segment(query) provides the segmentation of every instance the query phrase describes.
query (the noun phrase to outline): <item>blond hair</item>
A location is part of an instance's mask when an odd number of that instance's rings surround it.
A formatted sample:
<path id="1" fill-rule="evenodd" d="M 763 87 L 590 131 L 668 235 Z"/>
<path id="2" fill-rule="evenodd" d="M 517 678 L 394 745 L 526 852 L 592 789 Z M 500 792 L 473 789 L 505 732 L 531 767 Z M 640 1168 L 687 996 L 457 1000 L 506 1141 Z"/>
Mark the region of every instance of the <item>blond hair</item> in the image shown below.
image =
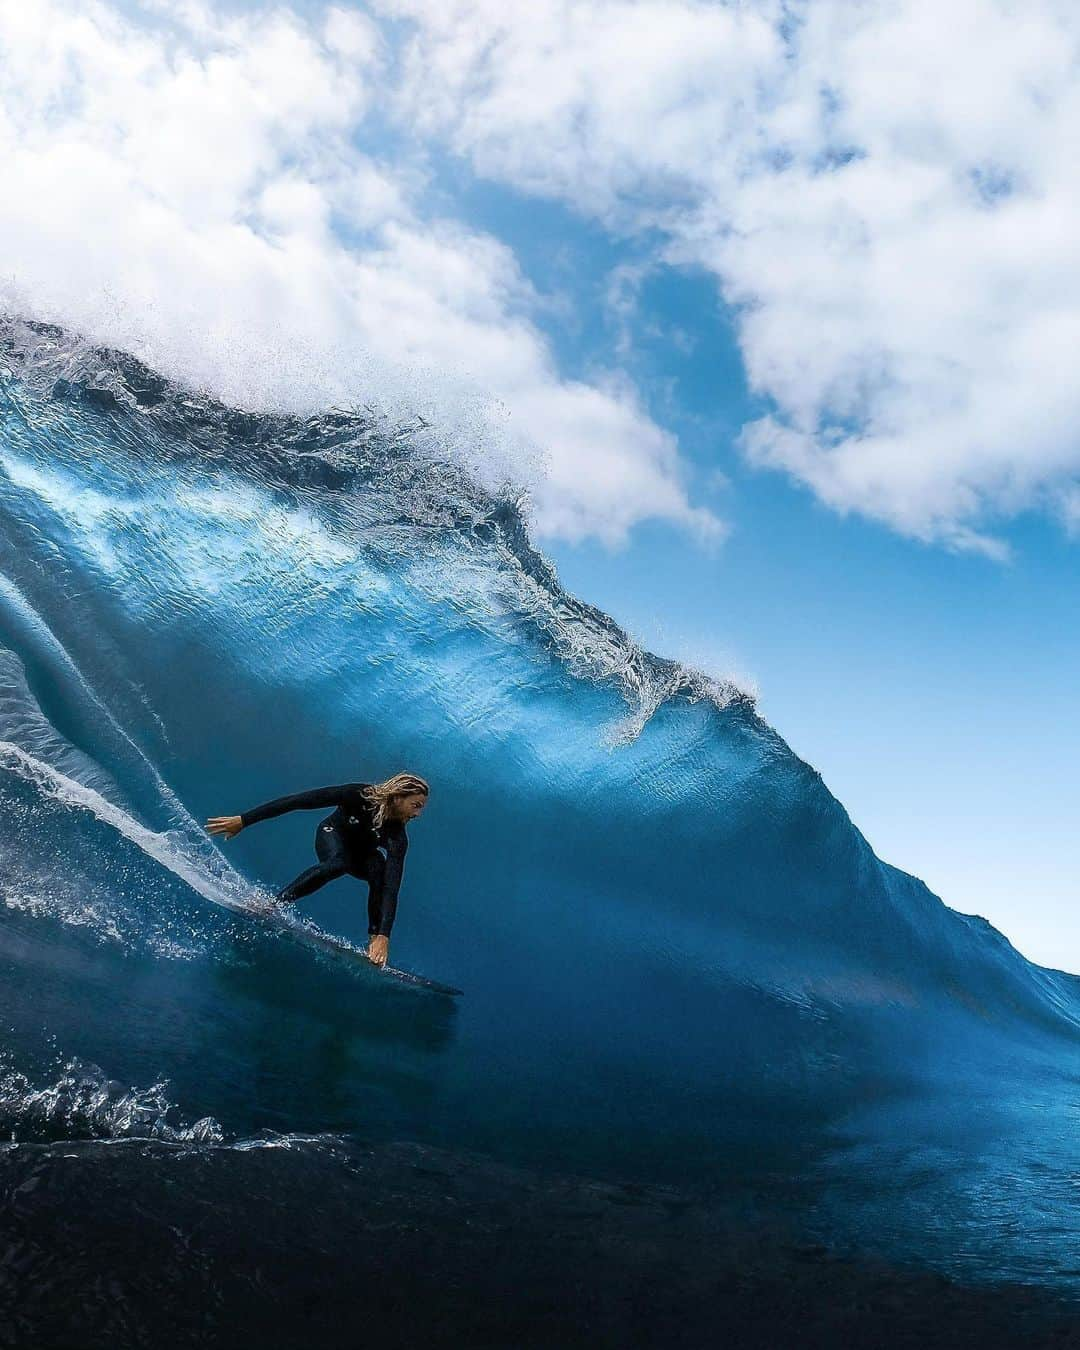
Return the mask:
<path id="1" fill-rule="evenodd" d="M 387 808 L 395 797 L 417 795 L 428 796 L 430 791 L 428 783 L 418 775 L 408 772 L 401 772 L 382 782 L 369 785 L 364 789 L 364 796 L 375 806 L 374 821 L 376 829 L 381 828 L 384 823 Z"/>

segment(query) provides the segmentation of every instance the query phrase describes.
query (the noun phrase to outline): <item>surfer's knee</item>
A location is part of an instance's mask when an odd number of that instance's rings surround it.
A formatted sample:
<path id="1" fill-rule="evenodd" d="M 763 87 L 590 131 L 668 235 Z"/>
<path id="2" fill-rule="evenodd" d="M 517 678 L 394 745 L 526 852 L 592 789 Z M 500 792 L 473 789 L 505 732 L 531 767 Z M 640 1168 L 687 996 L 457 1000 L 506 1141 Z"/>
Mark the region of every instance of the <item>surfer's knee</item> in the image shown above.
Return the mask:
<path id="1" fill-rule="evenodd" d="M 329 882 L 346 874 L 346 868 L 339 863 L 323 862 L 301 874 L 275 895 L 275 902 L 279 904 L 290 904 L 305 897 Z"/>

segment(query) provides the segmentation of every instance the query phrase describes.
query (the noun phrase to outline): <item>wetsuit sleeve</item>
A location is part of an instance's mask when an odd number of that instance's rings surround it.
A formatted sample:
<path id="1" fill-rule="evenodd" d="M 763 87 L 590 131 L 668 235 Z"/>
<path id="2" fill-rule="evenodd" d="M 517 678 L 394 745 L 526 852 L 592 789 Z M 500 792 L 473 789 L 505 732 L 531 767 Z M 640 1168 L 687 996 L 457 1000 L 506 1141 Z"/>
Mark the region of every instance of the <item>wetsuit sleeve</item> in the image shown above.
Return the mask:
<path id="1" fill-rule="evenodd" d="M 333 806 L 339 806 L 351 800 L 357 785 L 347 784 L 315 789 L 278 798 L 241 813 L 240 819 L 244 827 L 269 819 L 294 810 Z"/>
<path id="2" fill-rule="evenodd" d="M 386 844 L 387 856 L 383 882 L 377 897 L 372 894 L 369 906 L 369 935 L 380 935 L 389 938 L 396 914 L 398 896 L 408 844 L 407 837 L 403 829 L 389 837 Z"/>

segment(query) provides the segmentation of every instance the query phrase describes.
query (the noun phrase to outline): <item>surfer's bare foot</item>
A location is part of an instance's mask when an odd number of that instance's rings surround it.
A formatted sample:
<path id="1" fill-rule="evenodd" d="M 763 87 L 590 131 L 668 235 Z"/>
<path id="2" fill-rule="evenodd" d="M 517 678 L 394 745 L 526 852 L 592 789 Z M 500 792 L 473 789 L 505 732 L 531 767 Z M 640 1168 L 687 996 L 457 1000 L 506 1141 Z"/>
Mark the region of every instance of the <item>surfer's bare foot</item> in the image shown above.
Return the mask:
<path id="1" fill-rule="evenodd" d="M 385 965 L 388 957 L 388 938 L 381 935 L 375 935 L 370 938 L 366 954 L 373 963 L 381 967 Z"/>
<path id="2" fill-rule="evenodd" d="M 238 815 L 209 818 L 205 827 L 209 833 L 216 835 L 222 835 L 227 839 L 231 839 L 243 829 L 242 817 Z"/>

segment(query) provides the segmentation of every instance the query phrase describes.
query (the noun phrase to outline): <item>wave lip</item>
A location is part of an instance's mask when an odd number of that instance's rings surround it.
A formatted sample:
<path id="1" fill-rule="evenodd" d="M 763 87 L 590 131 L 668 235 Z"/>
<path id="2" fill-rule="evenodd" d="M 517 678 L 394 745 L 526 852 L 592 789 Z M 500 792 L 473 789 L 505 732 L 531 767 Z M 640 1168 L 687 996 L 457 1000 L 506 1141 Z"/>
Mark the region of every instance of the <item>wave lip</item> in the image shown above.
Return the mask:
<path id="1" fill-rule="evenodd" d="M 208 395 L 177 386 L 129 354 L 101 348 L 55 326 L 0 312 L 0 380 L 19 415 L 33 421 L 41 403 L 92 410 L 109 418 L 134 454 L 161 453 L 244 470 L 267 483 L 331 501 L 343 494 L 361 493 L 380 499 L 391 515 L 380 522 L 387 552 L 395 552 L 393 534 L 398 531 L 406 555 L 449 532 L 490 552 L 485 585 L 470 598 L 512 610 L 523 632 L 533 632 L 578 678 L 618 687 L 631 710 L 607 731 L 612 747 L 635 739 L 659 707 L 669 700 L 709 701 L 719 707 L 754 711 L 755 695 L 731 677 L 713 675 L 646 650 L 606 613 L 568 593 L 560 584 L 555 568 L 529 541 L 527 490 L 507 480 L 497 489 L 482 485 L 467 457 L 448 449 L 435 426 L 421 418 L 394 421 L 373 406 L 331 410 L 306 417 L 230 407 Z"/>

